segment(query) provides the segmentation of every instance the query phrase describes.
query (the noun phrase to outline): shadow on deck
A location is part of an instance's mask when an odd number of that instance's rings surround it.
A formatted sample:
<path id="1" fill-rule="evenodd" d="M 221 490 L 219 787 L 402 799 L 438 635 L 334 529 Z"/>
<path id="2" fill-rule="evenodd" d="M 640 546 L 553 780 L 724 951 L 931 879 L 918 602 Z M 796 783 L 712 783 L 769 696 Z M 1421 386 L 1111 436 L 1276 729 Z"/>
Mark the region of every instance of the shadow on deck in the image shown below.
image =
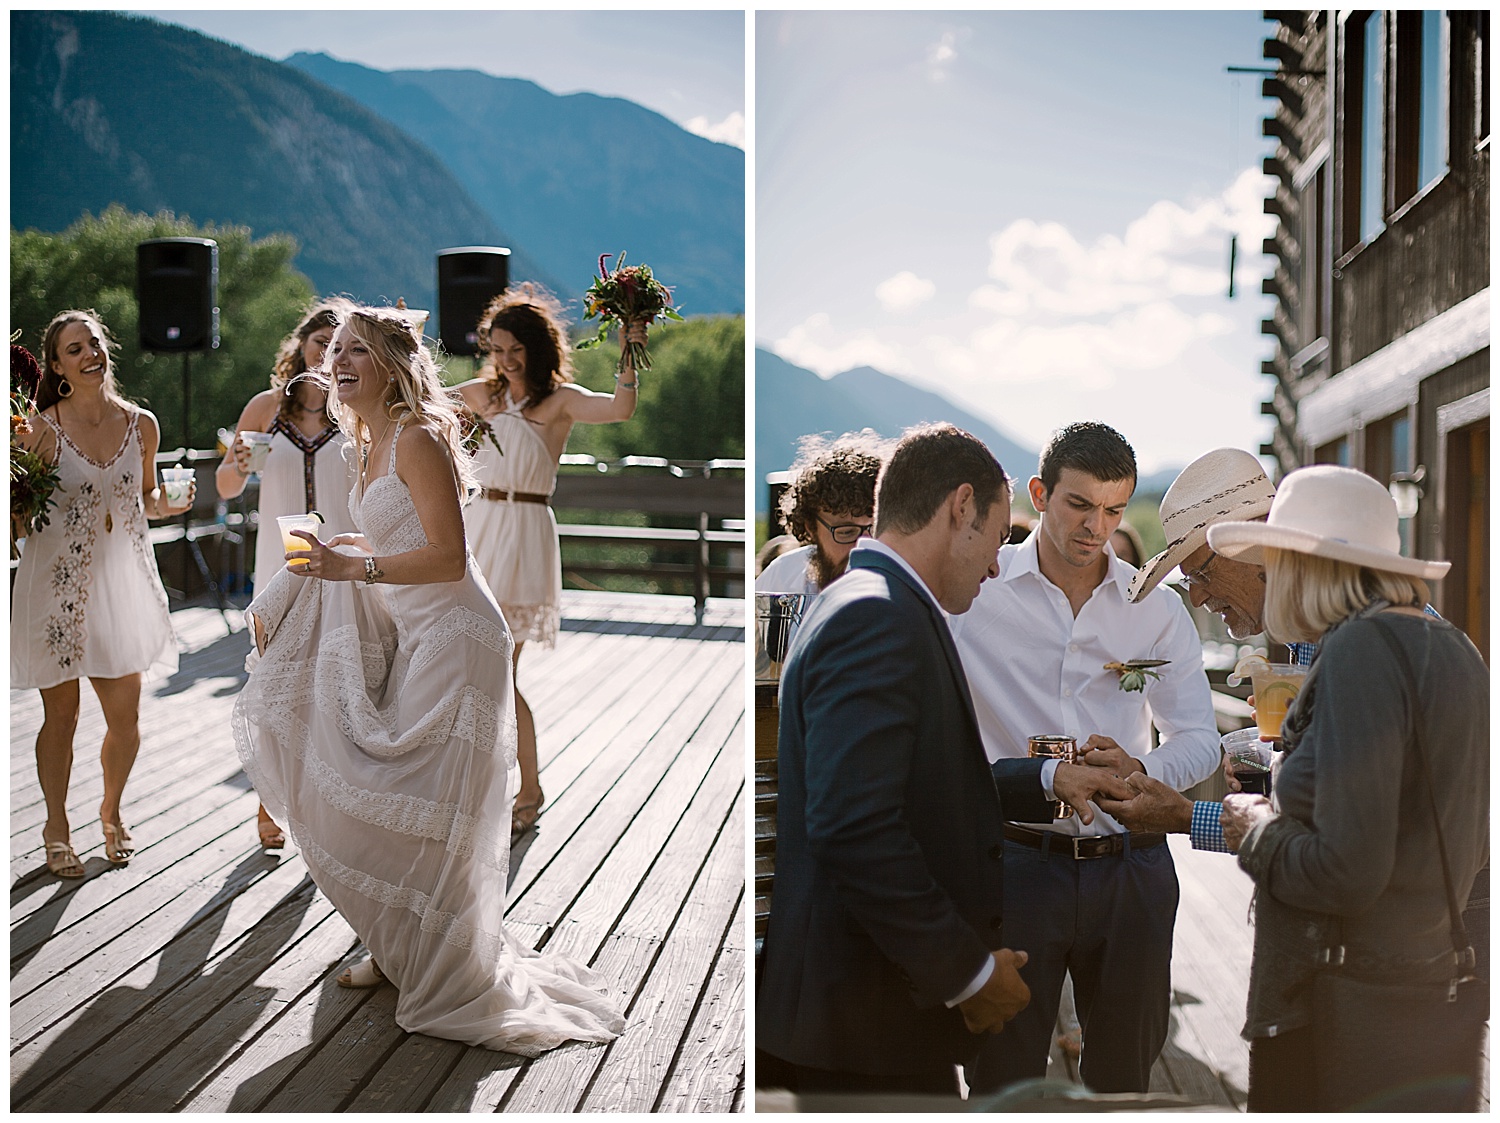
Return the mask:
<path id="1" fill-rule="evenodd" d="M 534 1061 L 405 1032 L 394 1024 L 394 990 L 341 990 L 333 979 L 357 953 L 357 937 L 310 881 L 295 850 L 263 853 L 254 828 L 256 801 L 234 753 L 227 724 L 249 642 L 243 632 L 227 637 L 218 612 L 192 607 L 173 614 L 184 650 L 178 675 L 146 688 L 141 711 L 142 750 L 126 794 L 125 815 L 140 848 L 127 868 L 107 864 L 95 818 L 102 780 L 97 754 L 104 723 L 91 692 L 85 689 L 68 810 L 88 877 L 68 883 L 46 874 L 41 851 L 42 804 L 32 757 L 41 704 L 35 691 L 11 692 L 12 1110 L 21 1111 L 729 1111 L 743 1108 L 745 995 L 745 664 L 741 602 L 710 602 L 703 626 L 694 625 L 691 599 L 568 592 L 559 647 L 526 651 L 520 680 L 537 718 L 546 811 L 513 853 L 507 924 L 521 942 L 565 951 L 593 965 L 628 1002 L 628 1030 L 609 1046 L 566 1045 Z"/>

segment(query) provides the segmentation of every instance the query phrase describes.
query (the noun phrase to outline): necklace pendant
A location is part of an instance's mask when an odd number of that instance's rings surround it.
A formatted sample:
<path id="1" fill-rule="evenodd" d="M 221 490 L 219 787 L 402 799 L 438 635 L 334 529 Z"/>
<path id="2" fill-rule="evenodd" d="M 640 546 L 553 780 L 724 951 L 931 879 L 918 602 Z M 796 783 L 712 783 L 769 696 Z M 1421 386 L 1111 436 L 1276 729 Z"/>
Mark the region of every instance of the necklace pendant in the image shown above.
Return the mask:
<path id="1" fill-rule="evenodd" d="M 107 508 L 105 518 L 105 529 L 107 533 L 112 532 L 113 525 L 112 512 Z"/>

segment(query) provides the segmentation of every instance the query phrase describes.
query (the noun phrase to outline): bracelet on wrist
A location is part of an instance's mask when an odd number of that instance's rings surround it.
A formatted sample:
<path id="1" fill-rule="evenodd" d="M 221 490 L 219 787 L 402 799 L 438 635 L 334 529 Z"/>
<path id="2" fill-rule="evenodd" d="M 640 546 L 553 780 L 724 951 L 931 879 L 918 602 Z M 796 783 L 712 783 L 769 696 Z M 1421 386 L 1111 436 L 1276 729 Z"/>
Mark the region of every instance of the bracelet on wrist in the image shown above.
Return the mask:
<path id="1" fill-rule="evenodd" d="M 380 578 L 384 576 L 384 572 L 377 566 L 375 556 L 368 556 L 365 560 L 365 573 L 364 580 L 367 585 L 374 584 Z"/>
<path id="2" fill-rule="evenodd" d="M 618 389 L 622 389 L 637 390 L 639 385 L 639 377 L 637 373 L 634 381 L 626 382 L 622 381 L 620 373 L 615 373 L 615 379 Z"/>

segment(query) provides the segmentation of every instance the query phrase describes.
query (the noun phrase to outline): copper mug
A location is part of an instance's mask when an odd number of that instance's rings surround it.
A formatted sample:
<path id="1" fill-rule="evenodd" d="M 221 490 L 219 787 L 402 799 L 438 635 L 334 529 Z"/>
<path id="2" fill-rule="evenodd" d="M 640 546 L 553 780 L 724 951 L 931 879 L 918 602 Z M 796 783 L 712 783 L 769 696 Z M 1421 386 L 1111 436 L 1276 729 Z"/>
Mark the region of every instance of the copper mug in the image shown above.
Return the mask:
<path id="1" fill-rule="evenodd" d="M 1028 757 L 1056 759 L 1063 763 L 1077 764 L 1079 754 L 1076 739 L 1065 735 L 1036 735 L 1028 739 Z M 1073 815 L 1073 808 L 1065 801 L 1057 799 L 1053 811 L 1054 819 L 1066 819 Z"/>

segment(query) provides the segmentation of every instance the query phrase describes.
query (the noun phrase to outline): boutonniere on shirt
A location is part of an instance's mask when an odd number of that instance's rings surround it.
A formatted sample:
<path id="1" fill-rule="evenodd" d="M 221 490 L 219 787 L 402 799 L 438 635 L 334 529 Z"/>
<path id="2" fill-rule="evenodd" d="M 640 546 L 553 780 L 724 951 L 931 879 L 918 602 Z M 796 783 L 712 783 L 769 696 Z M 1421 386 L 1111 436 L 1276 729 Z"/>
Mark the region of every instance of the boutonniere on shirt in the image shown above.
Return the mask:
<path id="1" fill-rule="evenodd" d="M 1141 659 L 1135 659 L 1122 662 L 1111 662 L 1104 665 L 1104 670 L 1113 671 L 1119 676 L 1119 689 L 1123 691 L 1141 692 L 1145 688 L 1147 676 L 1154 679 L 1160 679 L 1161 675 L 1152 668 L 1168 665 L 1169 660 Z"/>

